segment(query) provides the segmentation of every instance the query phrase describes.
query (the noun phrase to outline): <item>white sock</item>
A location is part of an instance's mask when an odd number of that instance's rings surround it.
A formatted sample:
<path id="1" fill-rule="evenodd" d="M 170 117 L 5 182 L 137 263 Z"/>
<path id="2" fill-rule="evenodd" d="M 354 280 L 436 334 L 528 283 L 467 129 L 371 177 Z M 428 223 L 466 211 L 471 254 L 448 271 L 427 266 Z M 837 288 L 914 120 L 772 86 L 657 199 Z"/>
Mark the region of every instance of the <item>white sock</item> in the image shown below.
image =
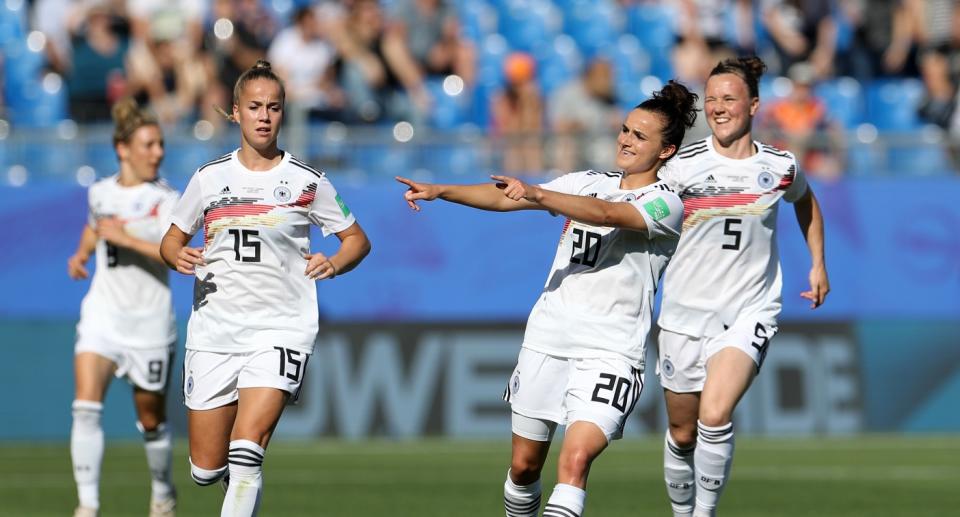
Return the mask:
<path id="1" fill-rule="evenodd" d="M 138 421 L 137 426 L 143 435 L 148 467 L 151 474 L 152 484 L 152 501 L 160 501 L 169 499 L 175 496 L 171 473 L 172 453 L 172 437 L 168 426 L 163 422 L 154 430 L 146 432 Z"/>
<path id="2" fill-rule="evenodd" d="M 230 480 L 222 508 L 221 517 L 250 517 L 257 514 L 261 498 L 262 488 L 262 466 L 264 449 L 254 442 L 247 440 L 234 440 L 230 442 L 228 459 Z"/>
<path id="3" fill-rule="evenodd" d="M 667 490 L 673 512 L 675 517 L 687 517 L 692 516 L 695 491 L 694 466 L 694 456 L 695 446 L 683 449 L 676 444 L 668 430 L 665 437 L 664 454 L 664 473 Z"/>
<path id="4" fill-rule="evenodd" d="M 513 482 L 510 476 L 509 469 L 504 486 L 504 504 L 506 517 L 536 517 L 539 511 L 541 500 L 541 484 L 539 480 L 531 484 L 523 486 L 518 485 Z"/>
<path id="5" fill-rule="evenodd" d="M 544 509 L 543 517 L 579 517 L 582 515 L 585 503 L 586 491 L 575 486 L 564 484 L 557 484 L 554 489 Z"/>
<path id="6" fill-rule="evenodd" d="M 188 458 L 191 468 L 190 473 L 194 482 L 201 486 L 209 486 L 224 478 L 227 473 L 228 467 L 226 465 L 217 469 L 211 470 L 201 468 L 197 466 L 192 462 L 192 458 Z"/>
<path id="7" fill-rule="evenodd" d="M 77 486 L 80 507 L 99 508 L 99 480 L 104 448 L 104 435 L 101 425 L 102 403 L 98 402 L 82 400 L 74 400 L 72 407 L 73 422 L 71 432 L 71 455 L 75 479 Z"/>
<path id="8" fill-rule="evenodd" d="M 707 426 L 698 421 L 698 435 L 694 458 L 697 486 L 696 491 L 694 517 L 705 517 L 714 515 L 720 497 L 730 472 L 734 450 L 734 432 L 732 422 L 722 426 L 714 427 Z"/>

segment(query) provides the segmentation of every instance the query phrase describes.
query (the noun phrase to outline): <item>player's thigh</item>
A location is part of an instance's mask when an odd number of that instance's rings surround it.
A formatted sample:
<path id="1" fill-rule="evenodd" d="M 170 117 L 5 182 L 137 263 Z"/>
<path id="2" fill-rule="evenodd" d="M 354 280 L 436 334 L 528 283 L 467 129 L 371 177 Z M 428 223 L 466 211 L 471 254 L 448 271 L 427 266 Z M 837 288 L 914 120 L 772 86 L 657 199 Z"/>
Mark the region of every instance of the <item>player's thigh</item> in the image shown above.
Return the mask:
<path id="1" fill-rule="evenodd" d="M 196 410 L 188 409 L 188 432 L 191 462 L 198 467 L 214 471 L 227 465 L 227 457 L 231 432 L 233 428 L 237 413 L 237 404 L 234 402 L 220 407 L 204 410 Z"/>
<path id="2" fill-rule="evenodd" d="M 670 433 L 677 445 L 684 447 L 692 445 L 696 438 L 696 426 L 699 413 L 700 393 L 677 393 L 664 389 L 664 395 Z"/>
<path id="3" fill-rule="evenodd" d="M 706 375 L 704 351 L 702 338 L 696 337 L 661 329 L 658 335 L 657 341 L 658 356 L 656 373 L 662 387 L 675 393 L 695 393 L 702 390 Z"/>
<path id="4" fill-rule="evenodd" d="M 570 359 L 570 378 L 564 401 L 564 421 L 569 428 L 574 422 L 583 421 L 592 423 L 601 429 L 609 441 L 619 439 L 622 435 L 624 425 L 640 396 L 643 386 L 642 373 L 625 360 L 606 358 L 602 359 Z"/>
<path id="5" fill-rule="evenodd" d="M 238 376 L 239 404 L 237 421 L 231 439 L 246 439 L 258 443 L 265 448 L 286 404 L 299 393 L 306 372 L 309 354 L 301 351 L 279 347 L 254 351 L 243 366 Z"/>
<path id="6" fill-rule="evenodd" d="M 521 348 L 515 368 L 511 376 L 504 394 L 504 400 L 510 403 L 513 414 L 518 416 L 513 418 L 512 427 L 514 434 L 536 441 L 550 441 L 557 424 L 563 423 L 562 407 L 569 374 L 568 359 L 555 357 L 525 348 Z"/>
<path id="7" fill-rule="evenodd" d="M 105 396 L 106 391 L 117 367 L 116 361 L 97 352 L 87 351 L 78 351 L 74 357 L 75 383 L 75 399 L 102 402 Z"/>
<path id="8" fill-rule="evenodd" d="M 134 387 L 133 392 L 134 403 L 137 414 L 138 421 L 144 430 L 153 430 L 166 421 L 166 395 L 162 392 L 148 391 L 138 387 Z"/>
<path id="9" fill-rule="evenodd" d="M 707 364 L 707 377 L 700 401 L 699 418 L 702 423 L 709 426 L 715 426 L 724 425 L 730 421 L 736 405 L 749 387 L 757 372 L 756 364 L 752 358 L 737 347 L 727 347 L 712 355 Z"/>

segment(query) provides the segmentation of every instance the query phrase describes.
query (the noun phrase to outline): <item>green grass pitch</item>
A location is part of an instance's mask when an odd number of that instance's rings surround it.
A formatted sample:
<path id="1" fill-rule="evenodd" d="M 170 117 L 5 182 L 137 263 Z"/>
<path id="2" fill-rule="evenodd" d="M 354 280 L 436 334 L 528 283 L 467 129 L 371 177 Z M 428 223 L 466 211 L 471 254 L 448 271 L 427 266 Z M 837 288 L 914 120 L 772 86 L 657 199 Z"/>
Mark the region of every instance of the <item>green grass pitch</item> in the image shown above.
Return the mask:
<path id="1" fill-rule="evenodd" d="M 909 437 L 871 436 L 839 439 L 763 439 L 746 437 L 739 439 L 732 480 L 722 500 L 721 514 L 731 516 L 915 516 L 952 515 L 960 505 L 960 437 Z M 278 442 L 270 446 L 265 461 L 265 492 L 260 514 L 266 516 L 494 516 L 501 515 L 501 489 L 510 454 L 507 437 L 500 441 L 478 442 L 429 441 L 309 442 Z M 588 493 L 587 516 L 615 516 L 670 515 L 662 480 L 660 439 L 616 441 L 594 465 Z M 0 516 L 65 516 L 71 514 L 76 499 L 66 444 L 0 444 Z M 146 515 L 149 482 L 142 447 L 135 443 L 108 444 L 102 478 L 101 504 L 103 517 Z M 180 495 L 179 516 L 218 516 L 222 494 L 219 486 L 200 488 L 189 481 L 185 446 L 181 442 L 175 452 L 175 473 Z M 547 495 L 555 479 L 556 456 L 552 453 L 543 478 Z"/>

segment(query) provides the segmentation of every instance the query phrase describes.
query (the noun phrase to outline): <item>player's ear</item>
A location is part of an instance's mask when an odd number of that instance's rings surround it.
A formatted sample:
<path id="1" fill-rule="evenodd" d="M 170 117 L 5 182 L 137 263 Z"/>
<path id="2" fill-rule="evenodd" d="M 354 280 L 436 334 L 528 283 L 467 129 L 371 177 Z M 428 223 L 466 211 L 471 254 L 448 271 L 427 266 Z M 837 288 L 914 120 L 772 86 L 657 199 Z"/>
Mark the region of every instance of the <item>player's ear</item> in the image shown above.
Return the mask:
<path id="1" fill-rule="evenodd" d="M 678 147 L 674 144 L 668 144 L 662 148 L 659 154 L 659 158 L 665 161 L 674 155 Z"/>

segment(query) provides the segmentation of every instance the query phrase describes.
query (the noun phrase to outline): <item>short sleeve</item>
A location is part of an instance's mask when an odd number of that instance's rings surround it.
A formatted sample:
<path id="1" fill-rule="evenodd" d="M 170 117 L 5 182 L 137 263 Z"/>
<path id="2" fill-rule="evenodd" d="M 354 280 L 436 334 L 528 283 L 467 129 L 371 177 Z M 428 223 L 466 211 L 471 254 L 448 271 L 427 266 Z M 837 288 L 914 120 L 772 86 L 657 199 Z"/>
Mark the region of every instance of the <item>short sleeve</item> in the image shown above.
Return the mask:
<path id="1" fill-rule="evenodd" d="M 95 228 L 96 226 L 96 214 L 94 210 L 95 202 L 95 198 L 94 187 L 92 186 L 88 188 L 87 197 L 87 206 L 88 212 L 87 223 L 90 227 Z"/>
<path id="2" fill-rule="evenodd" d="M 582 178 L 586 176 L 587 172 L 576 172 L 566 174 L 545 183 L 539 185 L 541 188 L 560 193 L 575 195 L 579 195 L 582 188 L 583 182 Z"/>
<path id="3" fill-rule="evenodd" d="M 169 192 L 165 193 L 161 202 L 158 208 L 157 219 L 158 224 L 161 226 L 161 235 L 166 232 L 169 226 L 171 217 L 180 199 L 180 193 L 171 189 Z"/>
<path id="4" fill-rule="evenodd" d="M 169 219 L 170 224 L 176 225 L 180 230 L 189 235 L 194 235 L 201 229 L 203 218 L 203 195 L 198 174 L 195 173 L 183 194 L 175 204 L 170 214 Z"/>
<path id="5" fill-rule="evenodd" d="M 795 158 L 794 158 L 792 167 L 795 171 L 790 185 L 784 194 L 783 199 L 791 203 L 795 202 L 805 195 L 809 187 L 808 183 Z"/>
<path id="6" fill-rule="evenodd" d="M 679 193 L 684 190 L 681 179 L 681 168 L 676 159 L 669 160 L 658 170 L 657 174 L 658 178 L 665 183 L 674 191 Z"/>
<path id="7" fill-rule="evenodd" d="M 665 238 L 678 238 L 682 228 L 684 208 L 681 200 L 675 193 L 665 190 L 657 190 L 649 192 L 637 199 L 630 202 L 640 213 L 646 222 L 648 239 Z"/>
<path id="8" fill-rule="evenodd" d="M 356 221 L 355 217 L 333 186 L 324 176 L 318 183 L 317 191 L 308 216 L 309 220 L 320 228 L 325 237 L 344 230 L 353 225 Z"/>

